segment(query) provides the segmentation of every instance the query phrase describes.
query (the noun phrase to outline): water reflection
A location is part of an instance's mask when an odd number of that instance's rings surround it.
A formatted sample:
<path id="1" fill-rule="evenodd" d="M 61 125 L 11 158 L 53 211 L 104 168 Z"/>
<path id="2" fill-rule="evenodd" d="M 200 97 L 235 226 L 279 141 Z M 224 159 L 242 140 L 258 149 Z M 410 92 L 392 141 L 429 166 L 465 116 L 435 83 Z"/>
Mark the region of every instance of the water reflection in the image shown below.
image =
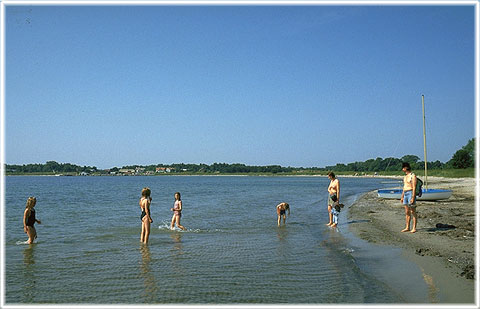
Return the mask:
<path id="1" fill-rule="evenodd" d="M 322 242 L 322 247 L 330 251 L 331 250 L 336 251 L 347 246 L 347 241 L 343 236 L 338 227 L 327 227 L 325 231 L 324 232 L 324 239 Z"/>
<path id="2" fill-rule="evenodd" d="M 170 262 L 171 268 L 170 279 L 171 285 L 168 291 L 168 295 L 173 302 L 183 302 L 185 296 L 183 287 L 188 284 L 189 280 L 192 280 L 191 274 L 188 273 L 186 269 L 189 264 L 190 263 L 183 258 L 184 253 L 182 240 L 183 234 L 182 232 L 174 232 L 169 235 L 173 241 L 172 243 L 173 245 L 170 251 Z"/>
<path id="3" fill-rule="evenodd" d="M 420 268 L 422 272 L 422 276 L 424 280 L 428 287 L 428 293 L 429 301 L 432 303 L 438 303 L 437 297 L 439 289 L 436 287 L 434 281 L 432 277 L 425 273 L 424 269 L 420 267 Z"/>
<path id="4" fill-rule="evenodd" d="M 280 263 L 284 263 L 289 258 L 291 247 L 289 244 L 288 239 L 288 228 L 285 226 L 281 226 L 276 228 L 278 243 L 276 246 L 277 258 L 278 258 Z"/>
<path id="5" fill-rule="evenodd" d="M 141 275 L 144 280 L 144 295 L 143 295 L 145 303 L 151 303 L 157 301 L 158 287 L 155 278 L 150 265 L 151 259 L 151 255 L 149 247 L 145 244 L 141 244 L 140 249 L 141 254 L 142 258 L 140 266 L 141 271 Z"/>
<path id="6" fill-rule="evenodd" d="M 35 268 L 34 250 L 36 245 L 34 244 L 29 244 L 23 252 L 24 267 L 23 274 L 23 281 L 24 288 L 22 289 L 24 298 L 22 302 L 26 303 L 30 303 L 34 302 L 35 294 L 35 285 L 36 281 Z"/>
<path id="7" fill-rule="evenodd" d="M 285 242 L 287 238 L 288 234 L 288 228 L 287 230 L 286 226 L 281 226 L 277 228 L 277 237 L 280 242 Z"/>
<path id="8" fill-rule="evenodd" d="M 182 233 L 178 232 L 173 232 L 175 233 L 170 234 L 171 239 L 172 238 L 174 246 L 172 251 L 178 255 L 183 255 L 182 235 Z"/>

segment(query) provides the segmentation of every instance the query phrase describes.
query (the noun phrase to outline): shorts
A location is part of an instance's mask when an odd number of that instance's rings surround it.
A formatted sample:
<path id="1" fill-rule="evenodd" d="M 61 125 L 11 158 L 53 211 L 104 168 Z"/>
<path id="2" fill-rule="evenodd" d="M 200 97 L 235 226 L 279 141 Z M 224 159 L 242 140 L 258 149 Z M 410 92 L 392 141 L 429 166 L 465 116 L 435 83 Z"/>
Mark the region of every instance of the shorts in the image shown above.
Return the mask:
<path id="1" fill-rule="evenodd" d="M 280 210 L 280 215 L 279 213 L 280 216 L 285 215 L 286 210 L 285 212 L 285 210 Z"/>
<path id="2" fill-rule="evenodd" d="M 328 206 L 332 206 L 334 205 L 336 201 L 333 200 L 331 195 L 329 195 L 328 200 Z"/>
<path id="3" fill-rule="evenodd" d="M 414 193 L 410 190 L 404 192 L 404 197 L 403 204 L 411 208 L 415 208 L 416 206 L 414 201 L 413 203 L 413 198 L 412 193 Z"/>

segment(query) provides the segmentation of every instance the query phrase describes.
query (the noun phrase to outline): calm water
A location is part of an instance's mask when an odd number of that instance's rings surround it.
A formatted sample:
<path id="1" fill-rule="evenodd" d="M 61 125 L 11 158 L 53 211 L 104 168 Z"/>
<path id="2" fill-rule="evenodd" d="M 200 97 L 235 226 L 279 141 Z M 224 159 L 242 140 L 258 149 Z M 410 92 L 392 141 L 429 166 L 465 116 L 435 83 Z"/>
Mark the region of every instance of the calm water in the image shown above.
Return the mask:
<path id="1" fill-rule="evenodd" d="M 6 177 L 5 218 L 5 260 L 6 303 L 89 303 L 96 304 L 129 303 L 137 304 L 152 303 L 361 303 L 369 302 L 380 303 L 404 302 L 400 294 L 359 267 L 352 256 L 348 239 L 341 232 L 347 228 L 345 212 L 341 212 L 339 231 L 326 228 L 326 189 L 329 179 L 316 177 L 31 177 Z M 151 209 L 154 222 L 148 247 L 139 244 L 140 224 L 138 202 L 141 190 L 145 186 L 151 187 L 153 200 Z M 36 224 L 38 236 L 37 244 L 31 245 L 22 244 L 27 238 L 23 231 L 22 218 L 27 196 L 37 196 L 36 213 L 42 224 Z M 381 187 L 381 179 L 348 179 L 341 179 L 343 203 L 351 203 L 358 194 Z M 184 209 L 181 223 L 188 231 L 169 231 L 169 224 L 175 191 L 181 191 Z M 282 201 L 290 202 L 292 211 L 285 227 L 277 228 L 275 206 Z"/>

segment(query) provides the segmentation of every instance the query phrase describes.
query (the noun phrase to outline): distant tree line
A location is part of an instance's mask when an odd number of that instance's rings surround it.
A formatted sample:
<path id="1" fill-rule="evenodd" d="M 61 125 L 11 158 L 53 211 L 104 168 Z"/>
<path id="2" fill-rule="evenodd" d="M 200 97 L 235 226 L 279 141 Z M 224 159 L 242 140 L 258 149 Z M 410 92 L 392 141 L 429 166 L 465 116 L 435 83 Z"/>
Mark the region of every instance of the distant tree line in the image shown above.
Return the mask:
<path id="1" fill-rule="evenodd" d="M 98 172 L 98 169 L 94 166 L 80 166 L 68 163 L 58 163 L 54 161 L 48 161 L 44 164 L 38 164 L 10 165 L 6 164 L 6 172 L 9 173 L 83 173 L 81 172 L 91 173 Z"/>
<path id="2" fill-rule="evenodd" d="M 166 164 L 162 164 L 143 166 L 134 165 L 128 166 L 123 166 L 122 169 L 135 169 L 136 167 L 140 167 L 145 168 L 145 171 L 156 171 L 156 169 L 161 167 L 170 168 L 176 172 L 180 172 L 185 171 L 196 173 L 266 173 L 289 173 L 293 171 L 300 170 L 306 170 L 303 168 L 283 167 L 279 165 L 257 166 L 251 166 L 243 164 L 237 163 L 232 164 L 222 163 L 214 163 L 210 165 L 204 164 L 192 164 L 176 163 L 167 165 Z"/>
<path id="3" fill-rule="evenodd" d="M 414 170 L 424 169 L 425 162 L 420 160 L 419 156 L 411 155 L 406 155 L 401 158 L 387 158 L 383 159 L 379 157 L 375 159 L 370 159 L 366 161 L 343 164 L 339 163 L 334 166 L 326 166 L 325 170 L 342 171 L 365 172 L 397 171 L 401 170 L 402 166 L 402 162 L 408 162 Z M 427 168 L 432 170 L 439 169 L 455 168 L 460 169 L 470 168 L 475 166 L 475 138 L 469 140 L 467 144 L 457 151 L 449 161 L 445 163 L 439 161 L 427 162 Z"/>
<path id="4" fill-rule="evenodd" d="M 276 174 L 281 173 L 334 171 L 343 172 L 370 172 L 397 171 L 401 170 L 402 162 L 409 162 L 414 170 L 424 169 L 424 163 L 418 156 L 412 155 L 406 155 L 400 158 L 394 158 L 392 157 L 383 159 L 379 157 L 362 162 L 355 162 L 346 164 L 340 163 L 333 166 L 327 166 L 322 168 L 314 167 L 283 167 L 279 165 L 253 166 L 237 163 L 232 164 L 222 163 L 214 163 L 210 165 L 204 164 L 160 164 L 144 166 L 138 165 L 123 166 L 122 169 L 129 169 L 144 168 L 146 172 L 156 172 L 156 169 L 162 167 L 171 169 L 173 173 L 227 174 L 246 173 L 263 173 Z M 118 172 L 121 168 L 115 167 L 105 170 L 100 170 L 93 166 L 80 166 L 68 163 L 58 163 L 54 161 L 49 161 L 44 164 L 6 165 L 6 173 L 27 173 L 93 173 L 106 174 L 112 172 Z M 471 139 L 465 146 L 458 150 L 448 162 L 444 163 L 438 161 L 428 162 L 428 169 L 439 169 L 454 168 L 461 169 L 474 167 L 475 163 L 475 139 Z"/>
<path id="5" fill-rule="evenodd" d="M 424 161 L 420 161 L 420 157 L 413 155 L 407 155 L 400 158 L 387 158 L 383 159 L 379 157 L 375 159 L 370 159 L 366 161 L 362 162 L 356 162 L 345 164 L 339 163 L 334 166 L 330 166 L 324 167 L 328 170 L 337 171 L 370 172 L 393 171 L 400 171 L 402 168 L 402 162 L 409 162 L 413 170 L 420 169 L 424 169 Z M 447 165 L 437 160 L 438 161 L 432 162 L 428 162 L 428 169 L 439 169 L 446 168 Z"/>

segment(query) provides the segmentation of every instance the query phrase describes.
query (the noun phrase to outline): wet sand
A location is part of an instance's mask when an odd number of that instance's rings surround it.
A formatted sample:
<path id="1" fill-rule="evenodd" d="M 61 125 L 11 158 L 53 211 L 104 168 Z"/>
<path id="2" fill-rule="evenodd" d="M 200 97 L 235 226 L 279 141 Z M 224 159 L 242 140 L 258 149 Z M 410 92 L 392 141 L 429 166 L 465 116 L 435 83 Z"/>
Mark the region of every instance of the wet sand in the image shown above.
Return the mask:
<path id="1" fill-rule="evenodd" d="M 400 232 L 405 226 L 405 214 L 404 209 L 399 200 L 389 200 L 378 198 L 376 191 L 366 193 L 348 208 L 349 229 L 353 234 L 370 243 L 392 246 L 402 248 L 403 257 L 417 264 L 432 296 L 432 302 L 465 303 L 475 303 L 475 243 L 475 178 L 456 179 L 435 177 L 428 177 L 428 188 L 449 189 L 453 190 L 453 194 L 449 199 L 440 201 L 417 201 L 418 224 L 416 233 Z M 399 180 L 403 178 L 394 178 Z"/>

